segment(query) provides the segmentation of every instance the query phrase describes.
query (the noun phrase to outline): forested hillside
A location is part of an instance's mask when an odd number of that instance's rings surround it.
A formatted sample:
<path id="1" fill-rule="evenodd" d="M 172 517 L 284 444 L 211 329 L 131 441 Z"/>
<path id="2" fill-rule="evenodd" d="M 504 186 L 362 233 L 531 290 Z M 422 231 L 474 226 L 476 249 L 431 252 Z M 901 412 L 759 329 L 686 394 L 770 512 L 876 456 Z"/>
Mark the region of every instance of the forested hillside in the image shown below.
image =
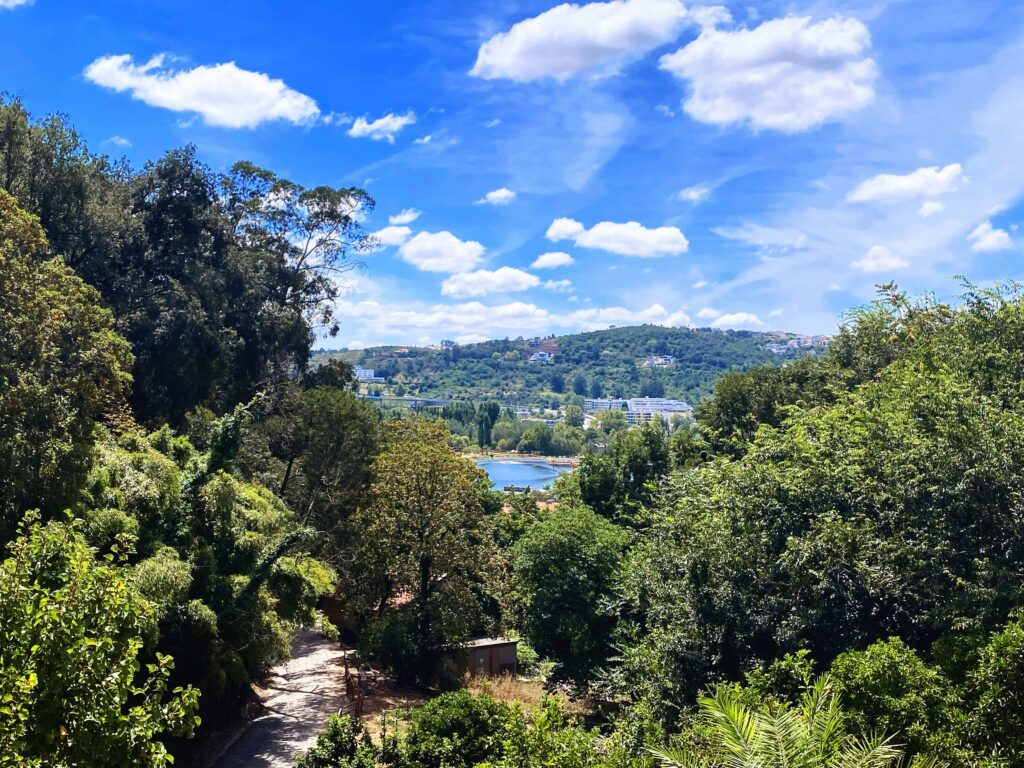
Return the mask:
<path id="1" fill-rule="evenodd" d="M 535 406 L 565 401 L 572 396 L 611 397 L 665 396 L 696 402 L 711 391 L 714 382 L 723 372 L 780 363 L 798 355 L 796 350 L 774 353 L 766 345 L 779 340 L 777 335 L 747 331 L 677 328 L 649 325 L 618 328 L 542 339 L 534 342 L 506 339 L 439 349 L 408 347 L 377 347 L 356 351 L 317 353 L 315 361 L 338 359 L 375 370 L 376 375 L 386 379 L 390 390 L 430 397 L 449 396 L 456 399 L 496 399 L 505 403 Z M 655 355 L 675 358 L 671 364 L 645 367 L 644 362 Z M 531 355 L 545 351 L 554 356 L 551 362 L 530 362 Z"/>

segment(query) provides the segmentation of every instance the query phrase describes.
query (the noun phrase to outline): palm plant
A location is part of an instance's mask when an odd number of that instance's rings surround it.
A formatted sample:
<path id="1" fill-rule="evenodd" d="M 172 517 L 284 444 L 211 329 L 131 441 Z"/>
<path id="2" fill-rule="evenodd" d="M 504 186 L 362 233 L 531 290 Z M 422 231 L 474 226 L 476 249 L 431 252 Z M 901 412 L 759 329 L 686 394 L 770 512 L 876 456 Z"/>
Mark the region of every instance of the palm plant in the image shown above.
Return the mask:
<path id="1" fill-rule="evenodd" d="M 847 733 L 840 701 L 828 676 L 823 675 L 805 692 L 796 706 L 782 705 L 753 709 L 740 702 L 738 692 L 734 687 L 718 686 L 711 695 L 699 698 L 701 719 L 707 728 L 710 746 L 700 750 L 650 750 L 664 768 L 889 768 L 898 765 L 903 755 L 902 747 L 888 738 L 873 736 L 855 736 Z M 938 768 L 933 761 L 914 760 L 912 768 Z"/>

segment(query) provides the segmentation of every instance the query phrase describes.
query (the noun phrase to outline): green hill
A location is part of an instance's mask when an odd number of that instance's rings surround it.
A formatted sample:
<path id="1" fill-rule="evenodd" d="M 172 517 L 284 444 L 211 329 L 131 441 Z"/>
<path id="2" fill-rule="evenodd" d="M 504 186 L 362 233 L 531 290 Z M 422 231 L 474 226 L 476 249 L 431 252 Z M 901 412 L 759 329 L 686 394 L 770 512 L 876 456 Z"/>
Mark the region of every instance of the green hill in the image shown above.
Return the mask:
<path id="1" fill-rule="evenodd" d="M 387 346 L 359 350 L 317 351 L 314 360 L 341 359 L 373 370 L 385 383 L 374 385 L 386 393 L 475 400 L 492 399 L 514 405 L 547 405 L 557 401 L 563 403 L 575 396 L 606 397 L 666 396 L 696 402 L 711 391 L 714 380 L 724 372 L 768 364 L 778 364 L 814 349 L 789 349 L 784 342 L 798 337 L 792 334 L 678 328 L 644 325 L 538 339 L 495 340 L 447 349 Z M 670 356 L 674 360 L 668 365 L 650 365 L 653 356 Z M 537 353 L 552 354 L 552 362 L 530 362 Z"/>

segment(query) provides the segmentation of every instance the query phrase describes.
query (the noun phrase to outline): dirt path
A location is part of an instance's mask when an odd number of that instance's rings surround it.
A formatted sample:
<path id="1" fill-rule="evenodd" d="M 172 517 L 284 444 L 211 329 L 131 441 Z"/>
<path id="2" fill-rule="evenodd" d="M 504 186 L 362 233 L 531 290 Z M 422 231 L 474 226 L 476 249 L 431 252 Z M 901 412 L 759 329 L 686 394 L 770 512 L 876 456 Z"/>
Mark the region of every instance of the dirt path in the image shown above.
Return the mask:
<path id="1" fill-rule="evenodd" d="M 293 641 L 292 658 L 275 669 L 263 691 L 266 714 L 252 722 L 245 732 L 214 764 L 214 768 L 291 768 L 298 754 L 311 747 L 329 715 L 339 711 L 346 704 L 343 675 L 343 651 L 334 643 L 317 633 L 303 631 Z"/>

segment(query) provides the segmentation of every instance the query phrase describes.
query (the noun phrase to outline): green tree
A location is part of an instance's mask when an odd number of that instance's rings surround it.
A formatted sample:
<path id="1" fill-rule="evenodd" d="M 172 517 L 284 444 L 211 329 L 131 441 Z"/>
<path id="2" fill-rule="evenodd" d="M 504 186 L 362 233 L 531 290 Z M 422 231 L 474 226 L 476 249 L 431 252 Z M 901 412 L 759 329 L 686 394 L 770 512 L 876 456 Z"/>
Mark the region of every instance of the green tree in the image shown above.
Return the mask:
<path id="1" fill-rule="evenodd" d="M 565 410 L 565 424 L 571 427 L 578 428 L 582 428 L 584 423 L 584 414 L 582 408 L 576 405 L 570 405 Z"/>
<path id="2" fill-rule="evenodd" d="M 54 521 L 44 526 L 27 517 L 18 537 L 10 546 L 10 556 L 0 568 L 0 764 L 35 766 L 95 766 L 101 768 L 168 765 L 171 761 L 160 737 L 190 734 L 198 719 L 194 714 L 199 693 L 193 689 L 167 691 L 172 659 L 158 654 L 153 662 L 140 669 L 140 652 L 155 623 L 153 607 L 141 596 L 116 562 L 98 562 L 77 529 Z"/>
<path id="3" fill-rule="evenodd" d="M 415 672 L 422 681 L 433 678 L 440 648 L 463 640 L 483 619 L 478 595 L 485 586 L 491 557 L 492 539 L 482 505 L 485 482 L 482 471 L 453 453 L 448 445 L 450 435 L 442 421 L 408 420 L 389 424 L 386 446 L 373 464 L 374 480 L 367 503 L 355 520 L 359 583 L 352 588 L 362 591 L 363 613 L 387 614 L 391 600 L 400 596 L 411 614 L 410 638 L 415 648 Z"/>
<path id="4" fill-rule="evenodd" d="M 114 332 L 112 315 L 100 305 L 98 293 L 76 276 L 60 259 L 44 259 L 47 243 L 37 219 L 19 208 L 12 197 L 0 189 L 0 292 L 4 303 L 0 315 L 0 452 L 5 456 L 0 471 L 0 543 L 9 538 L 22 511 L 36 507 L 53 514 L 72 503 L 88 472 L 96 425 L 107 419 L 123 419 L 132 358 L 127 343 Z"/>
<path id="5" fill-rule="evenodd" d="M 628 538 L 626 532 L 584 507 L 570 508 L 559 507 L 532 524 L 511 550 L 514 589 L 522 610 L 525 630 L 534 648 L 542 655 L 560 663 L 563 675 L 579 680 L 586 680 L 593 668 L 605 660 L 609 651 L 608 638 L 615 621 L 603 605 L 611 590 L 612 580 L 625 549 Z"/>
<path id="6" fill-rule="evenodd" d="M 632 525 L 641 525 L 647 507 L 652 506 L 659 484 L 667 477 L 670 467 L 669 437 L 661 424 L 652 422 L 638 428 L 620 433 L 613 438 L 606 455 L 584 455 L 578 470 L 580 491 L 584 502 L 602 516 Z"/>

